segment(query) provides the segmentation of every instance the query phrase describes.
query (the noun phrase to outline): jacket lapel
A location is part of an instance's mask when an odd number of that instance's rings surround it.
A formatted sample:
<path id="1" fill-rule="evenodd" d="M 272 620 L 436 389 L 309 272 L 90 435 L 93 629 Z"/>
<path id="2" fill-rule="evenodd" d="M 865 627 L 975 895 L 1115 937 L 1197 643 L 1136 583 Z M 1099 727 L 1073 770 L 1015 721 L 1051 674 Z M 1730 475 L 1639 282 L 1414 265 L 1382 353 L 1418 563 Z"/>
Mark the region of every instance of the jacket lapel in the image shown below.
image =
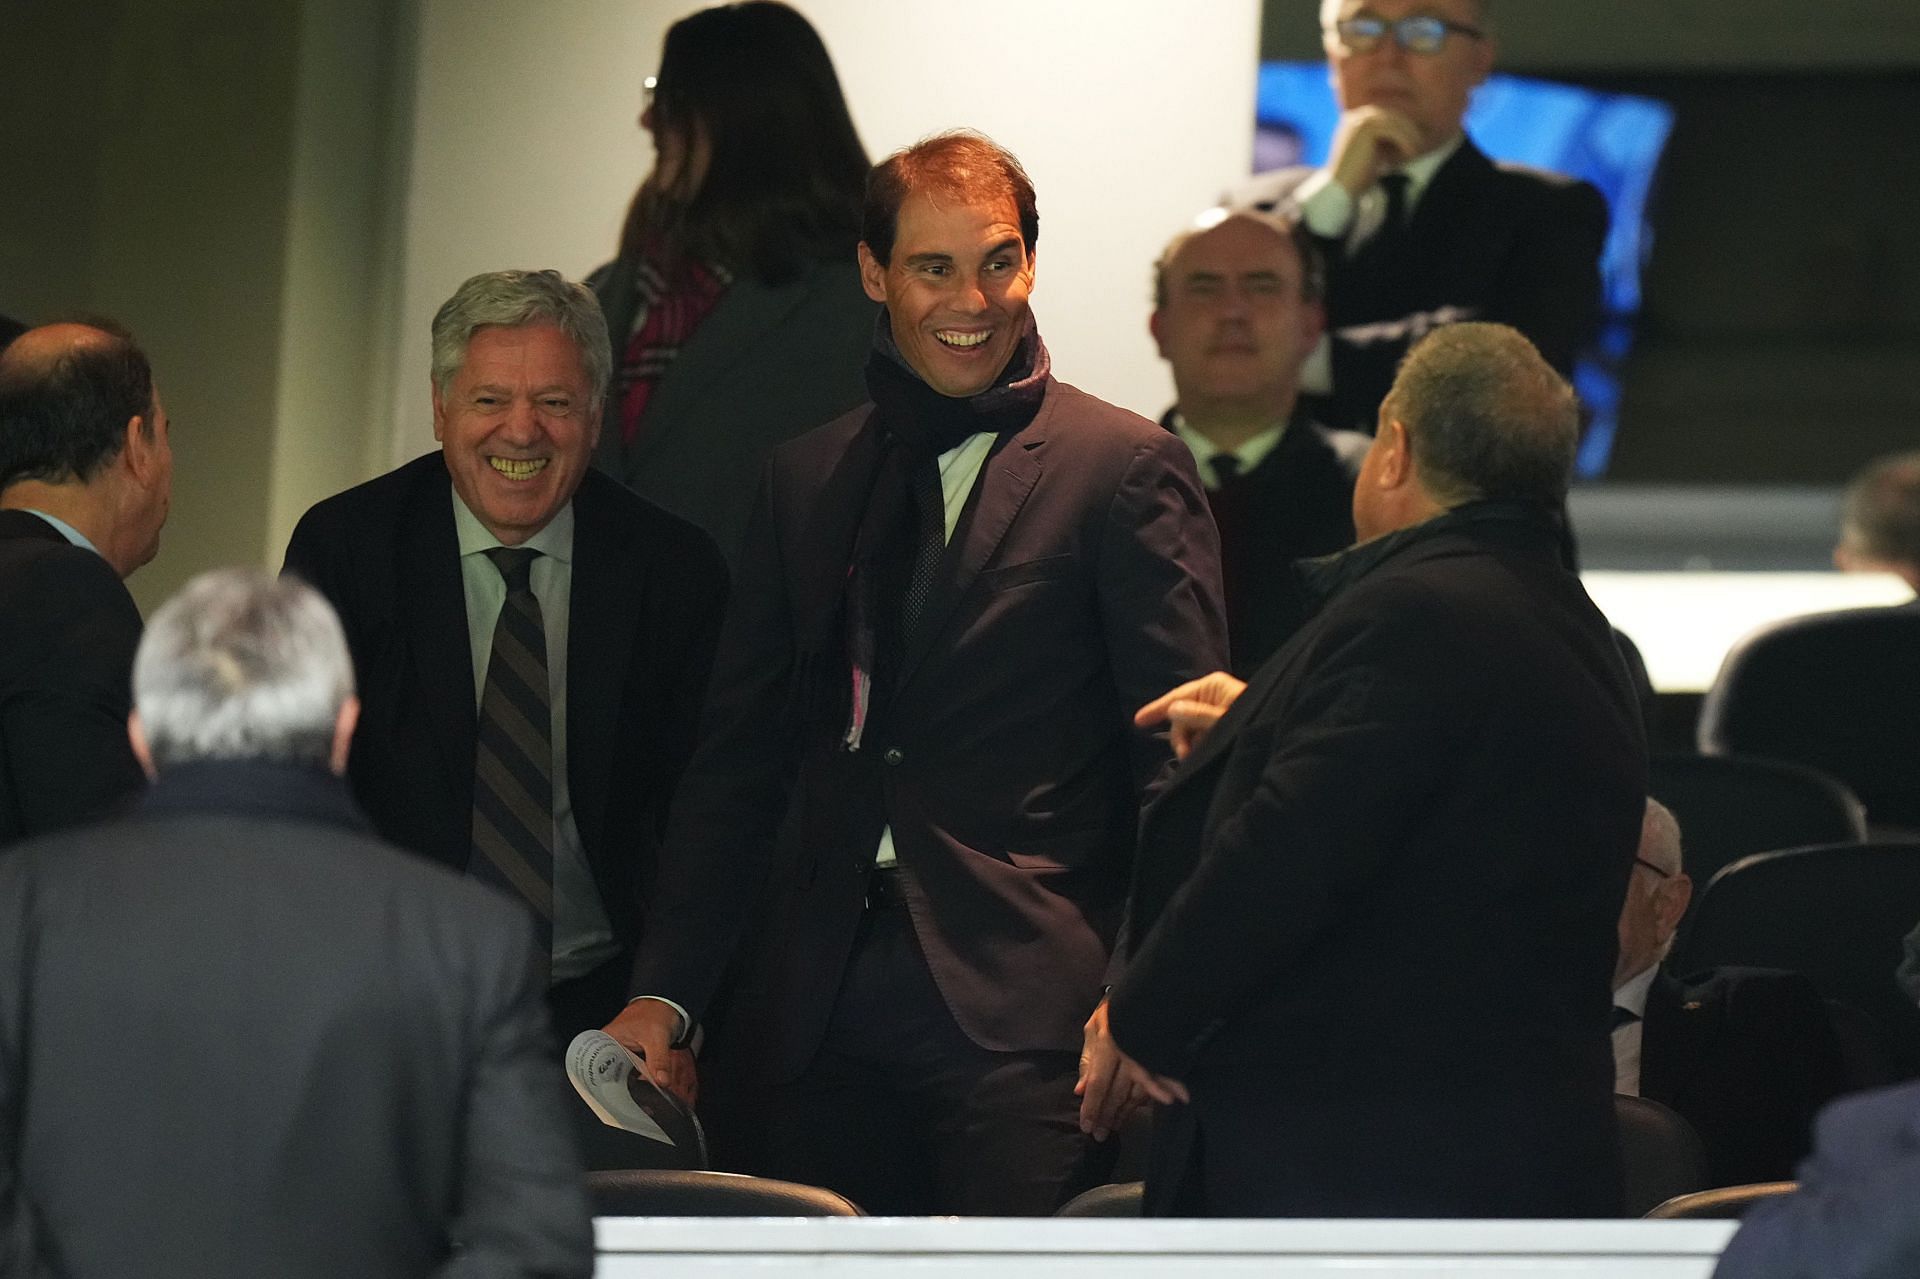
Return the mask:
<path id="1" fill-rule="evenodd" d="M 597 857 L 612 780 L 610 772 L 627 663 L 647 664 L 647 655 L 635 654 L 622 637 L 638 636 L 642 602 L 650 588 L 642 557 L 627 554 L 614 530 L 604 522 L 605 511 L 598 491 L 602 477 L 589 475 L 574 498 L 575 525 L 567 642 L 567 775 L 575 825 L 590 862 Z"/>
<path id="2" fill-rule="evenodd" d="M 473 672 L 457 539 L 453 520 L 451 483 L 443 468 L 431 468 L 423 485 L 423 499 L 414 505 L 404 532 L 398 572 L 407 648 L 424 712 L 434 723 L 433 739 L 440 745 L 447 777 L 465 807 L 470 808 L 477 715 L 473 685 Z"/>
<path id="3" fill-rule="evenodd" d="M 998 446 L 986 459 L 975 490 L 943 555 L 926 610 L 903 662 L 901 685 L 910 681 L 942 632 L 958 604 L 998 548 L 1042 474 L 1045 408 L 1032 424 Z"/>

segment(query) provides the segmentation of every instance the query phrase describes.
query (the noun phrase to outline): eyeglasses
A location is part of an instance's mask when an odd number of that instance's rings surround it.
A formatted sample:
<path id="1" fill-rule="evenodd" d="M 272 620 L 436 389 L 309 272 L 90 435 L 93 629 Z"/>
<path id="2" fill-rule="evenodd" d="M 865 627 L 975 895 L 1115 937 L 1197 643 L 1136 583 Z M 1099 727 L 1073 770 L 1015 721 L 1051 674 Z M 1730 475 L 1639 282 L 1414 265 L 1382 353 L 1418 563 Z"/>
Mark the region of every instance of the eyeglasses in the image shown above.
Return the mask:
<path id="1" fill-rule="evenodd" d="M 1382 18 L 1362 15 L 1337 21 L 1333 29 L 1343 49 L 1351 53 L 1362 54 L 1373 51 L 1390 32 L 1395 43 L 1407 53 L 1426 56 L 1438 55 L 1443 49 L 1448 35 L 1455 34 L 1475 39 L 1485 38 L 1481 29 L 1429 15 L 1414 15 L 1390 22 Z"/>
<path id="2" fill-rule="evenodd" d="M 1636 856 L 1634 860 L 1635 864 L 1651 871 L 1663 880 L 1672 878 L 1673 873 L 1665 870 L 1642 857 Z"/>

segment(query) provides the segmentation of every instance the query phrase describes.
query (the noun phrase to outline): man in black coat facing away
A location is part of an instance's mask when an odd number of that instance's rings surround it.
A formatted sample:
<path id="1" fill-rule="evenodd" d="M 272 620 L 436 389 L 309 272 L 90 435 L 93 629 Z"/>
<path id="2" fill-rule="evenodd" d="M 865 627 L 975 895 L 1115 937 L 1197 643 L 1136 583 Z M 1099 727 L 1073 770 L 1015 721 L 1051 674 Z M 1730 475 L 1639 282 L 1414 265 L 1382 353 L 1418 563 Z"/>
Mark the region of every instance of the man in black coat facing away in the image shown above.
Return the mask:
<path id="1" fill-rule="evenodd" d="M 1227 1216 L 1606 1216 L 1620 1205 L 1608 1031 L 1616 923 L 1645 793 L 1645 747 L 1632 689 L 1606 622 L 1559 559 L 1556 519 L 1575 452 L 1574 396 L 1523 337 L 1502 325 L 1465 324 L 1438 331 L 1409 356 L 1387 400 L 1354 496 L 1357 547 L 1318 566 L 1319 613 L 1246 684 L 1217 673 L 1142 708 L 1142 723 L 1170 717 L 1185 763 L 1145 818 L 1129 920 L 1130 962 L 1110 1001 L 1112 1037 L 1159 1101 L 1186 1099 L 1156 1132 L 1148 1183 L 1150 1212 Z M 1195 747 L 1190 739 L 1226 701 L 1230 708 Z"/>
<path id="2" fill-rule="evenodd" d="M 1171 760 L 1164 745 L 1130 729 L 1128 713 L 1165 672 L 1209 670 L 1225 659 L 1216 542 L 1188 449 L 1166 431 L 1055 380 L 1028 305 L 1039 217 L 1031 184 L 1012 156 L 977 134 L 941 134 L 891 157 L 870 176 L 860 261 L 868 293 L 888 306 L 866 372 L 874 403 L 776 449 L 762 482 L 695 758 L 677 802 L 634 982 L 639 998 L 609 1031 L 660 1062 L 685 1013 L 705 1018 L 737 938 L 745 937 L 733 1003 L 716 1038 L 713 1093 L 752 1100 L 759 1121 L 714 1127 L 750 1130 L 764 1148 L 749 1169 L 830 1185 L 874 1213 L 1048 1214 L 1086 1154 L 1074 1095 L 1081 1052 L 1106 1053 L 1101 991 L 1124 900 L 1141 798 Z M 749 910 L 765 885 L 761 927 L 747 932 Z"/>
<path id="3" fill-rule="evenodd" d="M 170 505 L 172 465 L 167 419 L 146 357 L 126 334 L 65 322 L 31 330 L 0 354 L 0 845 L 104 816 L 145 784 L 123 731 L 129 708 L 128 679 L 142 619 L 122 580 L 153 558 Z"/>
<path id="4" fill-rule="evenodd" d="M 156 781 L 132 816 L 108 825 L 43 837 L 0 855 L 0 1275 L 89 1277 L 586 1276 L 592 1269 L 592 1236 L 577 1163 L 558 1101 L 529 925 L 513 902 L 377 841 L 341 781 L 358 706 L 345 640 L 331 609 L 306 585 L 232 570 L 202 575 L 156 614 L 135 661 L 131 744 Z"/>

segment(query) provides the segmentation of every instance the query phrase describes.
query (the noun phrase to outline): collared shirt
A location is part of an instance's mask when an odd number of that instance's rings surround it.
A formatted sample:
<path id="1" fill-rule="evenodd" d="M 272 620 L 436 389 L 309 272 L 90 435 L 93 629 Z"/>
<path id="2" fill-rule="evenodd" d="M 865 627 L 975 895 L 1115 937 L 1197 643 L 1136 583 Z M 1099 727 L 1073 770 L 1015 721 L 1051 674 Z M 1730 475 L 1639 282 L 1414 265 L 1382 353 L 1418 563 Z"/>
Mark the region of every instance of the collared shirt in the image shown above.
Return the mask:
<path id="1" fill-rule="evenodd" d="M 1657 961 L 1629 980 L 1613 993 L 1613 1006 L 1633 1013 L 1633 1018 L 1612 1030 L 1612 1044 L 1615 1063 L 1615 1093 L 1639 1096 L 1645 1009 L 1649 991 L 1660 966 Z"/>
<path id="2" fill-rule="evenodd" d="M 619 952 L 585 855 L 572 812 L 567 763 L 567 660 L 574 517 L 570 502 L 544 528 L 520 545 L 540 552 L 530 566 L 530 586 L 541 608 L 546 641 L 552 743 L 554 891 L 552 978 L 555 982 L 584 975 Z M 483 695 L 495 627 L 508 594 L 504 577 L 483 552 L 502 544 L 456 495 L 453 503 L 472 660 L 476 709 Z"/>
<path id="3" fill-rule="evenodd" d="M 1356 200 L 1332 176 L 1330 169 L 1322 168 L 1299 184 L 1295 198 L 1302 219 L 1310 232 L 1323 239 L 1343 239 L 1345 256 L 1350 256 L 1378 230 L 1386 215 L 1387 197 L 1378 182 Z M 1437 172 L 1463 144 L 1465 134 L 1456 134 L 1451 141 L 1393 170 L 1409 178 L 1405 198 L 1405 216 L 1411 220 L 1420 199 Z M 1332 388 L 1331 339 L 1325 332 L 1302 366 L 1301 383 L 1303 390 L 1324 394 Z"/>
<path id="4" fill-rule="evenodd" d="M 1237 460 L 1239 474 L 1245 474 L 1259 465 L 1279 443 L 1288 424 L 1283 420 L 1261 432 L 1233 449 L 1222 449 L 1190 426 L 1177 410 L 1170 419 L 1175 432 L 1193 454 L 1204 486 L 1210 491 L 1216 491 L 1221 485 L 1211 462 L 1216 457 L 1228 454 Z"/>
<path id="5" fill-rule="evenodd" d="M 83 534 L 70 524 L 51 514 L 35 508 L 19 508 L 44 520 L 73 545 L 100 554 L 98 548 Z"/>
<path id="6" fill-rule="evenodd" d="M 940 455 L 937 460 L 943 496 L 945 535 L 950 542 L 960 513 L 977 482 L 996 437 L 992 432 L 980 432 L 968 437 L 961 445 Z M 890 866 L 898 864 L 890 827 L 882 831 L 875 860 L 875 866 Z"/>

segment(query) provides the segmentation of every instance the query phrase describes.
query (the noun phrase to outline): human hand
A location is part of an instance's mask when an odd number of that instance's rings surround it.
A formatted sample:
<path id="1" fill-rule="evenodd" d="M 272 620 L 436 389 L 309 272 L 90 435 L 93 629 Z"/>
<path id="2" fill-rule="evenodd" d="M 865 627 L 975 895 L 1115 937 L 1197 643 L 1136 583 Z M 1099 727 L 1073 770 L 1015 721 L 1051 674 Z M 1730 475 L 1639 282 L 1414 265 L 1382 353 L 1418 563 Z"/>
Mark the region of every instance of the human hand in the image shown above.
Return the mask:
<path id="1" fill-rule="evenodd" d="M 1344 113 L 1336 127 L 1327 167 L 1333 180 L 1357 200 L 1387 172 L 1419 154 L 1422 149 L 1419 127 L 1407 116 L 1389 108 L 1366 104 Z"/>
<path id="2" fill-rule="evenodd" d="M 658 999 L 642 998 L 630 1002 L 604 1029 L 607 1034 L 644 1060 L 648 1073 L 657 1085 L 670 1091 L 690 1107 L 697 1102 L 699 1088 L 697 1068 L 692 1053 L 672 1046 L 682 1029 L 680 1015 L 673 1007 Z"/>
<path id="3" fill-rule="evenodd" d="M 1080 1075 L 1074 1092 L 1082 1098 L 1080 1128 L 1101 1142 L 1120 1128 L 1136 1108 L 1149 1100 L 1164 1105 L 1189 1104 L 1191 1095 L 1183 1082 L 1152 1073 L 1124 1053 L 1110 1035 L 1107 1000 L 1103 1000 L 1086 1023 Z"/>
<path id="4" fill-rule="evenodd" d="M 1165 722 L 1171 729 L 1170 739 L 1176 758 L 1184 760 L 1202 740 L 1248 685 L 1225 671 L 1217 671 L 1177 687 L 1139 709 L 1134 716 L 1135 726 L 1149 729 Z"/>

